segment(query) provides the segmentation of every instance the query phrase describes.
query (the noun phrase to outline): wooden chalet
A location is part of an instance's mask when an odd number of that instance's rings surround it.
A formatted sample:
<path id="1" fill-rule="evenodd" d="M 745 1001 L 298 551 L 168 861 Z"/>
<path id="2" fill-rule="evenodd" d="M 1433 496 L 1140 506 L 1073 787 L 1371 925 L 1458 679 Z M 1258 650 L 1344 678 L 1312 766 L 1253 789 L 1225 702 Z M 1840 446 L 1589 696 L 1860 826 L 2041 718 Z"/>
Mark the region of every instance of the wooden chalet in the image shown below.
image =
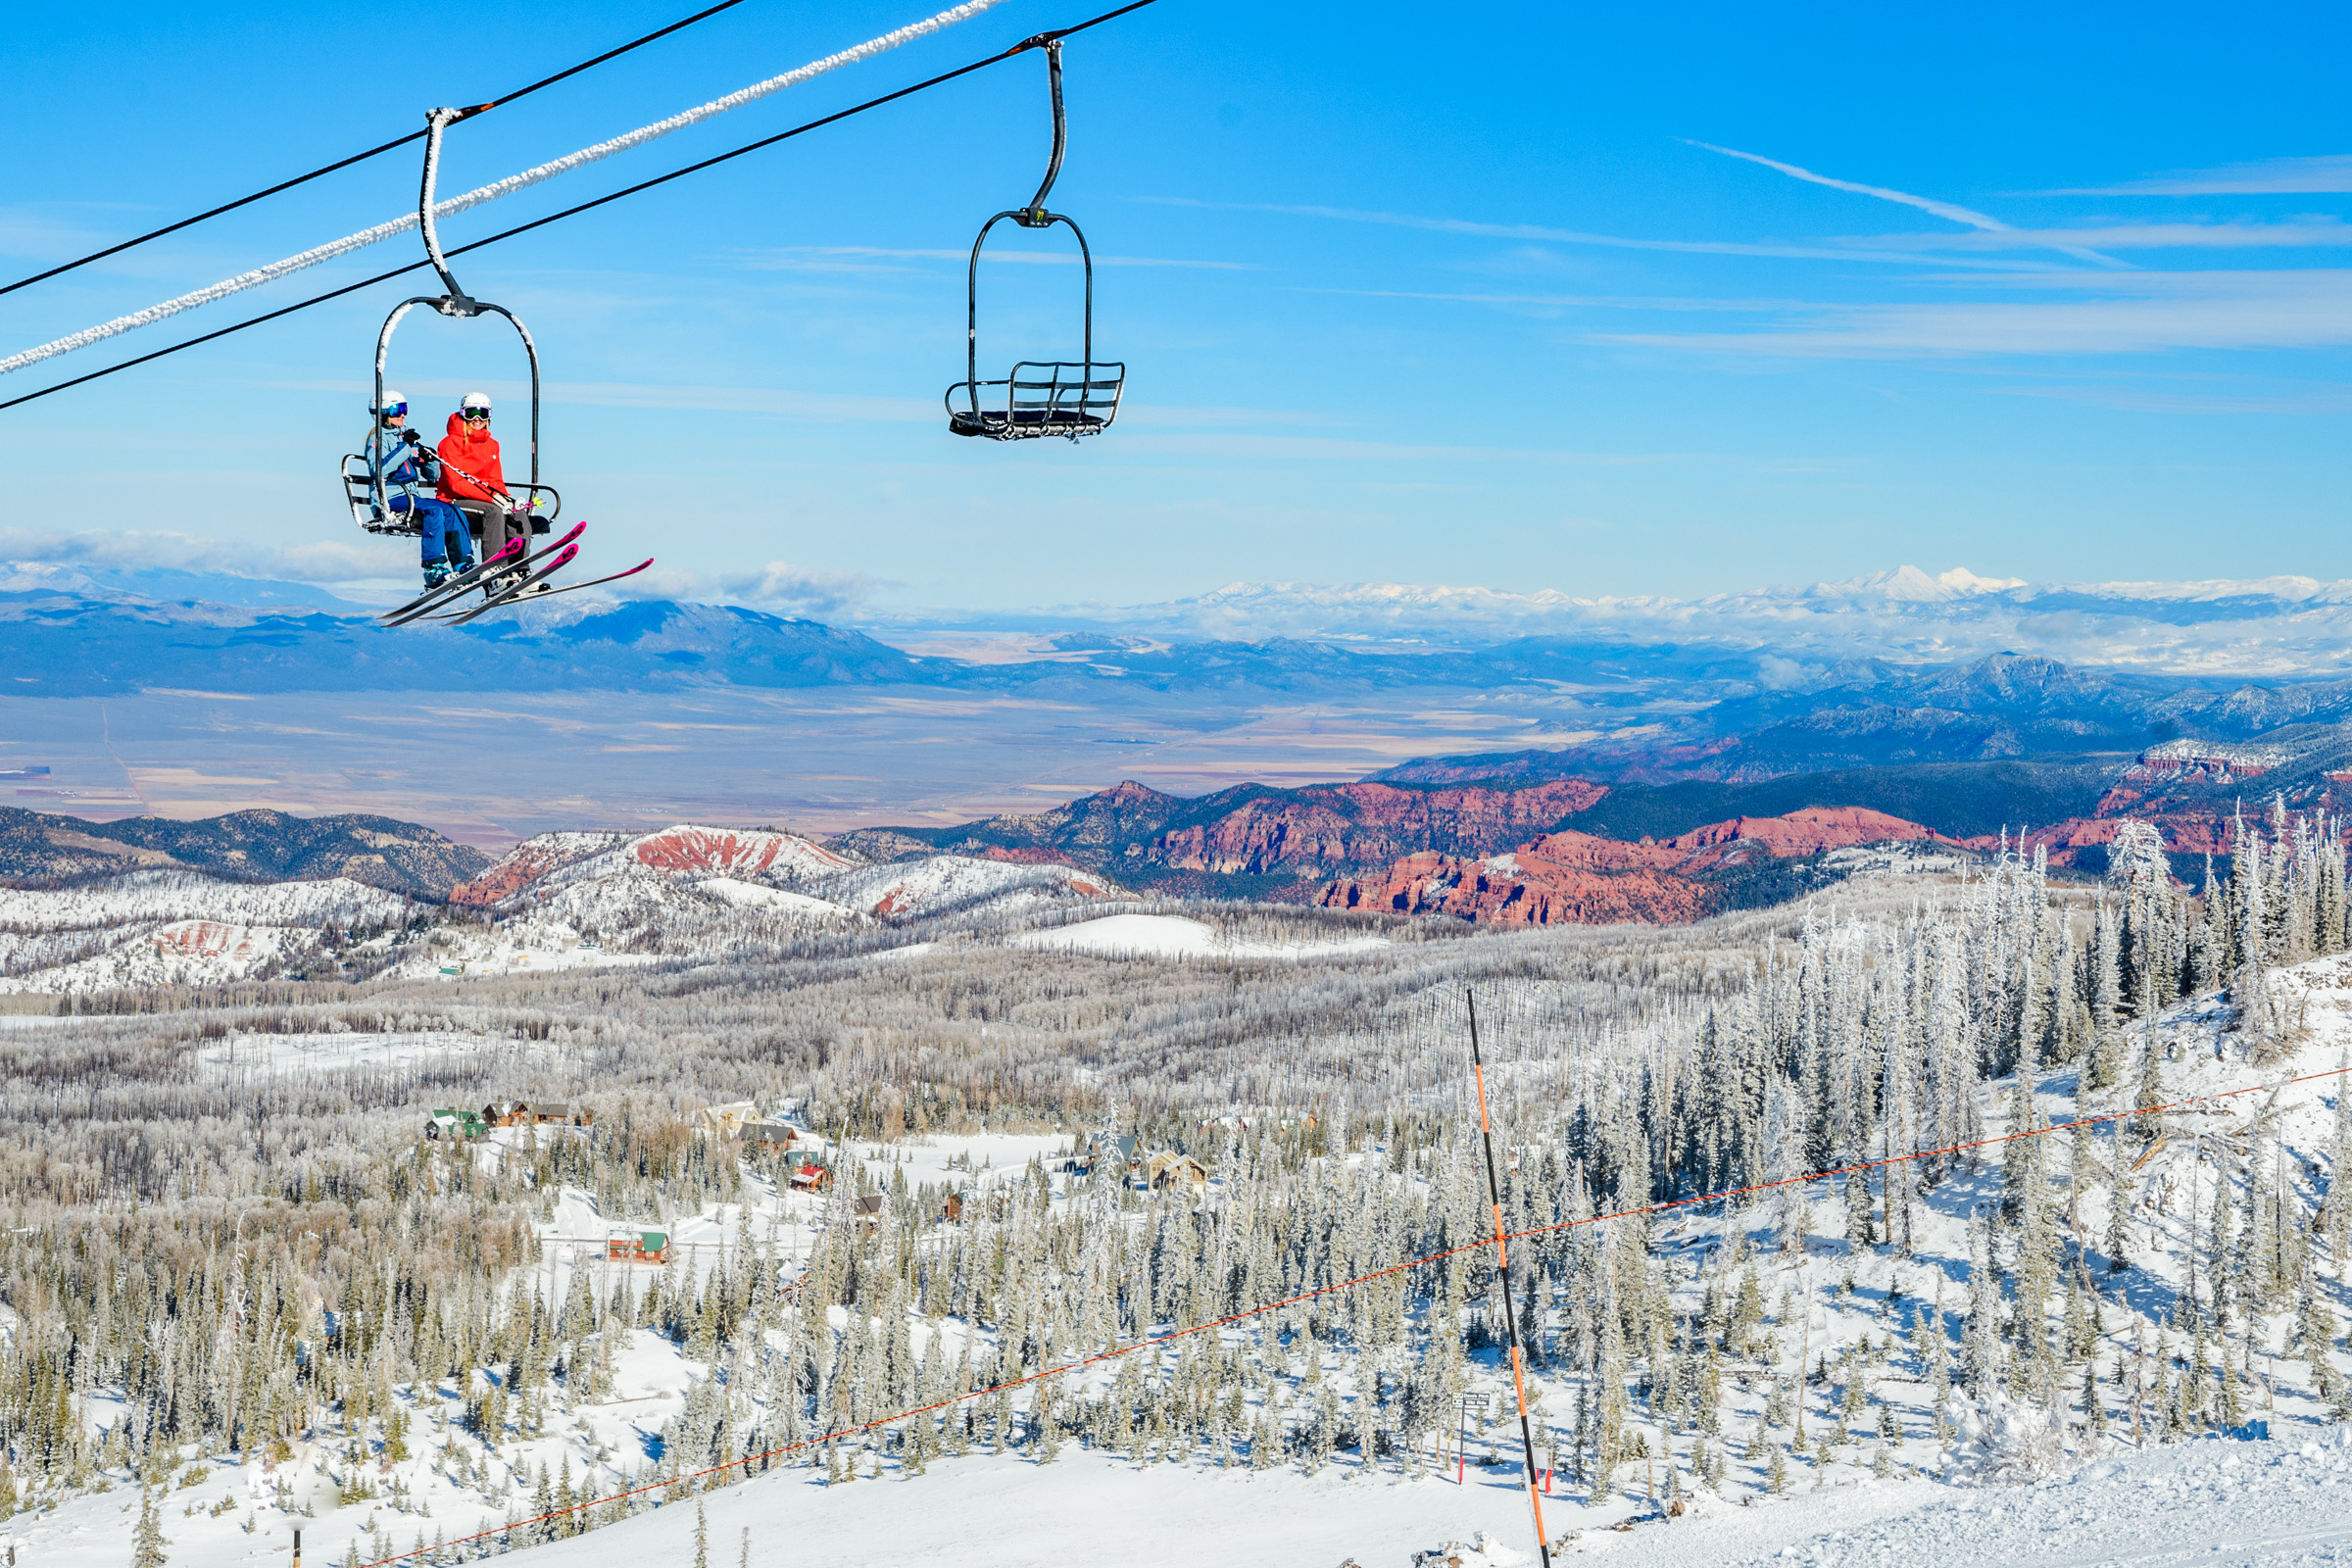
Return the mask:
<path id="1" fill-rule="evenodd" d="M 829 1167 L 810 1161 L 796 1167 L 788 1178 L 791 1191 L 803 1193 L 820 1193 L 828 1189 L 832 1180 L 832 1172 Z"/>
<path id="2" fill-rule="evenodd" d="M 1182 1187 L 1197 1193 L 1204 1193 L 1209 1179 L 1203 1164 L 1193 1155 L 1171 1152 L 1160 1152 L 1152 1154 L 1144 1164 L 1143 1175 L 1152 1190 L 1159 1191 Z"/>
<path id="3" fill-rule="evenodd" d="M 860 1228 L 870 1231 L 878 1227 L 886 1206 L 886 1198 L 880 1194 L 871 1194 L 855 1199 L 851 1208 L 851 1217 Z"/>
<path id="4" fill-rule="evenodd" d="M 761 1121 L 743 1126 L 736 1135 L 741 1141 L 757 1150 L 774 1151 L 789 1150 L 799 1142 L 800 1130 L 787 1123 L 772 1121 Z"/>
<path id="5" fill-rule="evenodd" d="M 750 1100 L 707 1106 L 699 1112 L 699 1129 L 706 1137 L 736 1138 L 744 1127 L 760 1119 L 756 1103 Z"/>

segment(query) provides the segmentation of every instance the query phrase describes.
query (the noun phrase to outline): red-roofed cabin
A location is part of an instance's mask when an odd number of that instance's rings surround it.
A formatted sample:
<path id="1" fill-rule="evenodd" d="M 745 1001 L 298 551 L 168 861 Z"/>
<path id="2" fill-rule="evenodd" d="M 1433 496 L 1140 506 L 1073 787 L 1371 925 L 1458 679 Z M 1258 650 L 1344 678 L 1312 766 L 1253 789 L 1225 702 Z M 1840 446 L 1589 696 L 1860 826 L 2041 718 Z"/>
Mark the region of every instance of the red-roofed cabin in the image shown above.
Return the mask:
<path id="1" fill-rule="evenodd" d="M 613 1236 L 608 1239 L 607 1261 L 618 1262 L 665 1264 L 671 1257 L 668 1236 L 662 1231 L 642 1231 Z"/>

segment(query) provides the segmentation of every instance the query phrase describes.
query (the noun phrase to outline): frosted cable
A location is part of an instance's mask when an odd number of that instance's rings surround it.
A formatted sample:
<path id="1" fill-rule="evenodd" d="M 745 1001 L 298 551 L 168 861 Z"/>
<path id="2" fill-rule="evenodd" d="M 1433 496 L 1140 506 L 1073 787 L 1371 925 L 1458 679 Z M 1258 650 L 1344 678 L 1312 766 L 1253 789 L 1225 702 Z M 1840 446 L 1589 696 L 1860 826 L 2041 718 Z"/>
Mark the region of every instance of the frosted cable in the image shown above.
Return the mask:
<path id="1" fill-rule="evenodd" d="M 436 219 L 493 201 L 589 164 L 610 157 L 849 65 L 854 65 L 979 15 L 999 4 L 1001 0 L 967 0 L 950 10 L 624 134 L 435 204 Z M 418 216 L 413 213 L 134 313 L 0 360 L 1 375 L 122 334 L 368 247 L 417 227 Z"/>

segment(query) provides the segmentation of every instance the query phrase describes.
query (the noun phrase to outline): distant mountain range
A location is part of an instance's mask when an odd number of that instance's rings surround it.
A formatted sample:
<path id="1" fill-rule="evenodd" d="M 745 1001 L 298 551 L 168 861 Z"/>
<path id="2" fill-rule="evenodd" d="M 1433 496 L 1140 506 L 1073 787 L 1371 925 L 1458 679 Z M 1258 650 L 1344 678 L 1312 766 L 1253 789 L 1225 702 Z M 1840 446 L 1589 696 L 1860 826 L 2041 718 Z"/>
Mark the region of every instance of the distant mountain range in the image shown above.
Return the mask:
<path id="1" fill-rule="evenodd" d="M 771 830 L 682 825 L 651 834 L 575 830 L 537 836 L 498 861 L 415 825 L 366 815 L 307 819 L 262 810 L 185 823 L 144 817 L 107 823 L 0 810 L 0 883 L 67 887 L 168 867 L 254 883 L 343 879 L 514 918 L 561 916 L 575 931 L 657 930 L 670 906 L 708 924 L 722 907 L 758 909 L 784 923 L 900 917 L 999 905 L 1122 897 L 1125 888 L 1184 897 L 1262 899 L 1510 924 L 1689 920 L 1718 910 L 1778 903 L 1872 863 L 1849 853 L 1873 847 L 1926 847 L 1948 858 L 2007 844 L 2043 847 L 2055 864 L 2099 872 L 2118 822 L 2127 815 L 2157 821 L 2176 854 L 2225 853 L 2243 803 L 2278 795 L 2291 809 L 2338 809 L 2338 787 L 2352 780 L 2352 726 L 2289 726 L 2258 744 L 2176 740 L 2151 746 L 2127 761 L 2001 760 L 1810 770 L 1766 780 L 1531 778 L 1576 754 L 1505 754 L 1475 779 L 1475 758 L 1413 764 L 1396 772 L 1447 772 L 1446 782 L 1371 781 L 1283 789 L 1253 784 L 1187 800 L 1129 781 L 1043 812 L 997 816 L 950 827 L 872 828 L 814 838 Z"/>
<path id="2" fill-rule="evenodd" d="M 2096 871 L 2121 814 L 2148 815 L 2190 855 L 2222 845 L 2241 799 L 2279 793 L 2293 808 L 2335 806 L 2338 775 L 2352 776 L 2352 585 L 2300 580 L 2058 587 L 1909 568 L 1842 583 L 1681 601 L 1393 587 L 1241 586 L 1167 606 L 1029 615 L 1014 657 L 953 659 L 906 628 L 861 631 L 732 606 L 567 600 L 462 630 L 398 628 L 261 588 L 240 605 L 133 592 L 119 582 L 46 568 L 0 576 L 0 697 L 102 698 L 121 693 L 410 692 L 428 704 L 450 690 L 726 694 L 728 689 L 871 688 L 910 711 L 987 713 L 991 703 L 1156 714 L 1209 731 L 1262 707 L 1298 713 L 1330 701 L 1359 716 L 1439 709 L 1504 713 L 1535 733 L 1581 733 L 1579 744 L 1423 757 L 1351 783 L 1240 786 L 1189 799 L 1128 781 L 1047 811 L 852 832 L 823 842 L 860 865 L 929 862 L 1073 867 L 1124 887 L 1204 897 L 1269 897 L 1515 918 L 1672 917 L 1783 896 L 1801 884 L 1795 865 L 1873 842 L 1936 839 L 1964 851 L 2028 827 L 2060 863 Z M 18 811 L 0 818 L 0 878 L 67 882 L 140 860 L 266 879 L 339 876 L 439 899 L 484 870 L 479 854 L 387 817 L 296 818 L 251 811 L 185 825 L 145 818 L 106 825 Z M 691 758 L 720 722 L 677 727 L 678 743 L 619 748 Z M 2059 642 L 2089 650 L 2088 666 L 2034 651 Z M 837 889 L 846 906 L 871 910 L 861 882 Z"/>
<path id="3" fill-rule="evenodd" d="M 1578 596 L 1547 590 L 1387 584 L 1237 583 L 1208 594 L 1150 606 L 1066 608 L 1008 613 L 934 613 L 927 623 L 976 629 L 1106 627 L 1130 633 L 1219 639 L 1348 638 L 1471 647 L 1528 638 L 1620 647 L 1662 645 L 1769 650 L 1811 662 L 1861 655 L 1945 662 L 2002 651 L 2032 652 L 2085 664 L 2175 673 L 2310 674 L 2340 669 L 2352 643 L 2352 582 L 2294 577 L 2188 582 L 2035 583 L 1952 569 L 1936 575 L 1909 565 L 1847 580 L 1678 599 L 1653 596 Z"/>

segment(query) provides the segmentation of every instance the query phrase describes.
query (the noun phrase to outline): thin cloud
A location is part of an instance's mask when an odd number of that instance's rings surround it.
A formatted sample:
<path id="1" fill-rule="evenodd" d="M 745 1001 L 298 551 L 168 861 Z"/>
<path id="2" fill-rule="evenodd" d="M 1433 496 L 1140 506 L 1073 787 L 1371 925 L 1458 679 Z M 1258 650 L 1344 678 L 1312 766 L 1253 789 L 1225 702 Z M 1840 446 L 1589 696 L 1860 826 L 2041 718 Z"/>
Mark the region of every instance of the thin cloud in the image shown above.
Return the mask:
<path id="1" fill-rule="evenodd" d="M 2181 172 L 2105 186 L 2065 188 L 2043 193 L 2057 195 L 2178 195 L 2320 194 L 2352 192 L 2352 153 L 2275 159 L 2230 165 L 2208 170 Z"/>
<path id="2" fill-rule="evenodd" d="M 2088 385 L 2016 385 L 1988 387 L 1993 394 L 2077 403 L 2129 412 L 2176 415 L 2339 416 L 2352 412 L 2352 392 L 2317 391 L 2290 394 L 2231 396 L 2226 393 L 2174 393 L 2136 385 L 2092 384 Z"/>
<path id="3" fill-rule="evenodd" d="M 2010 228 L 1965 234 L 1905 234 L 1854 237 L 1839 241 L 1856 247 L 1941 251 L 1987 251 L 2095 247 L 2101 250 L 2317 248 L 2352 246 L 2352 225 L 2330 217 L 2277 223 L 2221 222 L 2128 223 L 2072 228 L 2020 229 Z"/>
<path id="4" fill-rule="evenodd" d="M 69 534 L 46 534 L 23 528 L 0 529 L 0 560 L 127 570 L 166 568 L 240 577 L 326 584 L 351 581 L 408 569 L 415 558 L 415 545 L 391 541 L 373 542 L 313 541 L 270 552 L 265 572 L 257 572 L 252 543 L 169 531 L 83 530 Z"/>
<path id="5" fill-rule="evenodd" d="M 1786 322 L 1751 333 L 1632 334 L 1595 335 L 1597 341 L 1692 351 L 1790 358 L 1907 358 L 2138 354 L 2175 350 L 2305 349 L 2352 344 L 2352 270 L 2249 272 L 2004 275 L 1976 281 L 2024 290 L 2099 290 L 2103 298 L 1828 308 L 1811 322 Z"/>
<path id="6" fill-rule="evenodd" d="M 1841 179 L 1757 154 L 1685 138 L 1686 144 L 1771 169 L 1794 179 L 1910 207 L 1963 225 L 1989 232 L 2010 231 L 2010 225 L 1989 216 L 1958 205 L 1890 188 Z M 2080 259 L 2109 266 L 2123 265 L 2095 252 L 2072 244 L 2054 244 L 2046 247 Z"/>
<path id="7" fill-rule="evenodd" d="M 1765 156 L 1684 137 L 1686 144 L 1771 169 L 1799 180 L 1912 207 L 1965 225 L 1989 230 L 2001 230 L 2010 226 L 2000 220 L 1958 205 L 1888 188 L 1837 178 Z"/>
<path id="8" fill-rule="evenodd" d="M 756 571 L 728 575 L 719 579 L 719 586 L 729 600 L 785 614 L 818 616 L 837 613 L 861 602 L 872 593 L 876 580 L 864 574 L 814 570 L 772 560 Z"/>
<path id="9" fill-rule="evenodd" d="M 1263 212 L 1476 236 L 1645 251 L 1864 263 L 1919 263 L 1930 258 L 1891 252 L 1764 243 L 1641 239 L 1530 224 L 1512 224 L 1309 205 L 1213 202 L 1183 197 L 1138 197 L 1130 199 L 1152 204 L 1207 210 Z"/>

